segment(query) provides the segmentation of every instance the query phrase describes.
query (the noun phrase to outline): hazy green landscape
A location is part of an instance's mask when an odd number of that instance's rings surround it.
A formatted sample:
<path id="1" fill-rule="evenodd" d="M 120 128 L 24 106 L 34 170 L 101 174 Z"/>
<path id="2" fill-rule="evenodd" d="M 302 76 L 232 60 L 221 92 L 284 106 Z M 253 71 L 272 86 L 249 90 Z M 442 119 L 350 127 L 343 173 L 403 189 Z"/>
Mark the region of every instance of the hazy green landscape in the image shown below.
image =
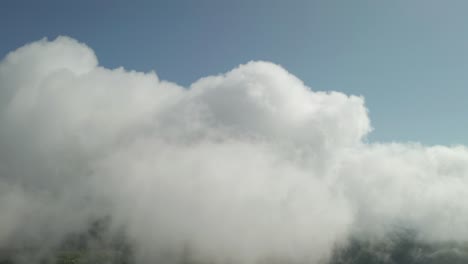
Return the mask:
<path id="1" fill-rule="evenodd" d="M 468 243 L 452 242 L 426 242 L 416 239 L 416 232 L 406 229 L 400 229 L 380 239 L 364 239 L 356 237 L 350 238 L 345 245 L 335 247 L 331 259 L 323 262 L 325 264 L 461 264 L 468 263 Z M 107 222 L 103 221 L 98 221 L 91 224 L 89 230 L 80 234 L 72 234 L 57 247 L 46 252 L 36 251 L 32 248 L 1 249 L 0 254 L 0 264 L 32 263 L 51 264 L 126 264 L 139 263 L 135 260 L 132 247 L 123 236 L 111 236 L 108 231 Z M 214 264 L 210 260 L 202 261 L 193 259 L 188 247 L 181 250 L 179 254 L 167 254 L 161 262 L 176 264 Z M 274 263 L 288 263 L 287 260 L 270 260 Z"/>

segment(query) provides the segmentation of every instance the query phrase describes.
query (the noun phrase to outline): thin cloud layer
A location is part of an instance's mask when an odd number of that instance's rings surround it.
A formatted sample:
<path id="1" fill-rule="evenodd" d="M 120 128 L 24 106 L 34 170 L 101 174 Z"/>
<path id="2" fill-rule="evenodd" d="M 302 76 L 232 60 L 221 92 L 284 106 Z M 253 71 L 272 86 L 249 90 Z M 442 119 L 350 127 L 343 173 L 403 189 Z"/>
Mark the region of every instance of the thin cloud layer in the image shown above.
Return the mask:
<path id="1" fill-rule="evenodd" d="M 66 36 L 52 41 L 44 39 L 27 45 L 8 54 L 0 64 L 0 210 L 0 247 L 28 245 L 45 253 L 61 242 L 68 234 L 82 230 L 94 219 L 110 217 L 113 230 L 122 230 L 134 246 L 137 263 L 150 263 L 167 257 L 167 252 L 178 255 L 189 247 L 195 259 L 221 262 L 255 263 L 273 258 L 316 263 L 327 259 L 335 245 L 355 233 L 376 236 L 382 235 L 397 224 L 416 229 L 422 240 L 465 240 L 468 236 L 468 205 L 464 202 L 468 196 L 468 150 L 464 147 L 427 147 L 416 144 L 375 144 L 362 142 L 371 129 L 363 98 L 336 92 L 315 92 L 280 66 L 269 62 L 249 62 L 221 75 L 205 77 L 185 88 L 159 79 L 155 72 L 141 73 L 120 68 L 111 70 L 99 66 L 94 52 L 87 46 Z"/>

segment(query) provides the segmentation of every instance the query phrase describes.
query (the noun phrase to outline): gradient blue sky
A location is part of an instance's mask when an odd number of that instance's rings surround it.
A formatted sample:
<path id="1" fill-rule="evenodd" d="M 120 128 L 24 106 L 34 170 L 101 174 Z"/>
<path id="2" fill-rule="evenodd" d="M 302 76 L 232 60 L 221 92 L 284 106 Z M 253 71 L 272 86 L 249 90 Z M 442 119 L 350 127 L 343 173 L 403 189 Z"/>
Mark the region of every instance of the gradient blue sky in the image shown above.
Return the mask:
<path id="1" fill-rule="evenodd" d="M 145 71 L 155 70 L 161 78 L 186 85 L 201 77 L 221 73 L 250 60 L 267 60 L 280 64 L 315 90 L 334 90 L 365 96 L 374 130 L 368 138 L 372 141 L 417 141 L 426 144 L 468 144 L 468 101 L 468 1 L 403 0 L 381 1 L 374 0 L 336 1 L 332 0 L 312 1 L 247 0 L 227 1 L 220 0 L 122 1 L 101 0 L 59 1 L 37 1 L 3 0 L 0 9 L 0 53 L 2 57 L 8 52 L 26 43 L 45 37 L 52 39 L 59 35 L 67 35 L 86 43 L 95 50 L 101 65 L 112 68 L 120 66 L 130 69 Z"/>

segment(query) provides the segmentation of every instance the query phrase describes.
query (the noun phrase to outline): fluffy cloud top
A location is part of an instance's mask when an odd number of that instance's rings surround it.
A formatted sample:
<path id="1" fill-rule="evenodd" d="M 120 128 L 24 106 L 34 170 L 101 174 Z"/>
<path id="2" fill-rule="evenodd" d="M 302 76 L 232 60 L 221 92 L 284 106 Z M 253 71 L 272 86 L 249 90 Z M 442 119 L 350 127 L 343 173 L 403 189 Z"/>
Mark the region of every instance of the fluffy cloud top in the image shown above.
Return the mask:
<path id="1" fill-rule="evenodd" d="M 99 67 L 92 49 L 66 36 L 52 41 L 44 39 L 27 45 L 7 54 L 0 65 L 0 246 L 27 243 L 47 249 L 59 243 L 67 234 L 84 229 L 91 219 L 110 216 L 114 228 L 123 229 L 136 248 L 137 261 L 147 263 L 160 259 L 167 252 L 179 252 L 188 246 L 199 259 L 223 262 L 255 263 L 272 257 L 294 261 L 320 262 L 328 257 L 334 245 L 355 231 L 378 236 L 396 224 L 415 228 L 423 238 L 437 240 L 465 240 L 468 236 L 468 205 L 464 202 L 468 197 L 468 150 L 464 147 L 427 147 L 415 144 L 369 144 L 362 141 L 371 129 L 363 98 L 336 92 L 315 92 L 280 66 L 267 62 L 249 62 L 221 75 L 202 78 L 186 88 L 159 79 L 156 74 Z"/>

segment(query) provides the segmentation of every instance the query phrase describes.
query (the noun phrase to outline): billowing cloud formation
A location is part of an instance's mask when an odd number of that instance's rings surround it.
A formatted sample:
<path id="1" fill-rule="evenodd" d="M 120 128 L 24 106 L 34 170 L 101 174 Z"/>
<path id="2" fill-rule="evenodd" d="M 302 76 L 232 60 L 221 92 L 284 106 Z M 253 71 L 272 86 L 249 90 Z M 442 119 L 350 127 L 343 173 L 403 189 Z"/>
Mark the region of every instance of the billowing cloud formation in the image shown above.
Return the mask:
<path id="1" fill-rule="evenodd" d="M 110 217 L 114 228 L 123 230 L 133 244 L 138 263 L 153 262 L 168 252 L 179 252 L 189 246 L 196 258 L 220 262 L 253 263 L 271 258 L 314 263 L 326 259 L 334 246 L 355 231 L 377 236 L 395 225 L 404 225 L 416 229 L 422 238 L 436 240 L 463 240 L 468 237 L 468 191 L 468 150 L 464 147 L 427 147 L 415 144 L 364 144 L 363 139 L 371 129 L 363 98 L 335 92 L 315 92 L 281 67 L 268 62 L 250 62 L 222 75 L 205 77 L 186 88 L 159 79 L 155 72 L 145 73 L 99 67 L 92 49 L 68 37 L 60 37 L 53 41 L 41 40 L 27 45 L 7 55 L 0 65 L 0 247 L 28 242 L 31 246 L 52 247 L 70 233 L 82 231 L 93 218 Z"/>

